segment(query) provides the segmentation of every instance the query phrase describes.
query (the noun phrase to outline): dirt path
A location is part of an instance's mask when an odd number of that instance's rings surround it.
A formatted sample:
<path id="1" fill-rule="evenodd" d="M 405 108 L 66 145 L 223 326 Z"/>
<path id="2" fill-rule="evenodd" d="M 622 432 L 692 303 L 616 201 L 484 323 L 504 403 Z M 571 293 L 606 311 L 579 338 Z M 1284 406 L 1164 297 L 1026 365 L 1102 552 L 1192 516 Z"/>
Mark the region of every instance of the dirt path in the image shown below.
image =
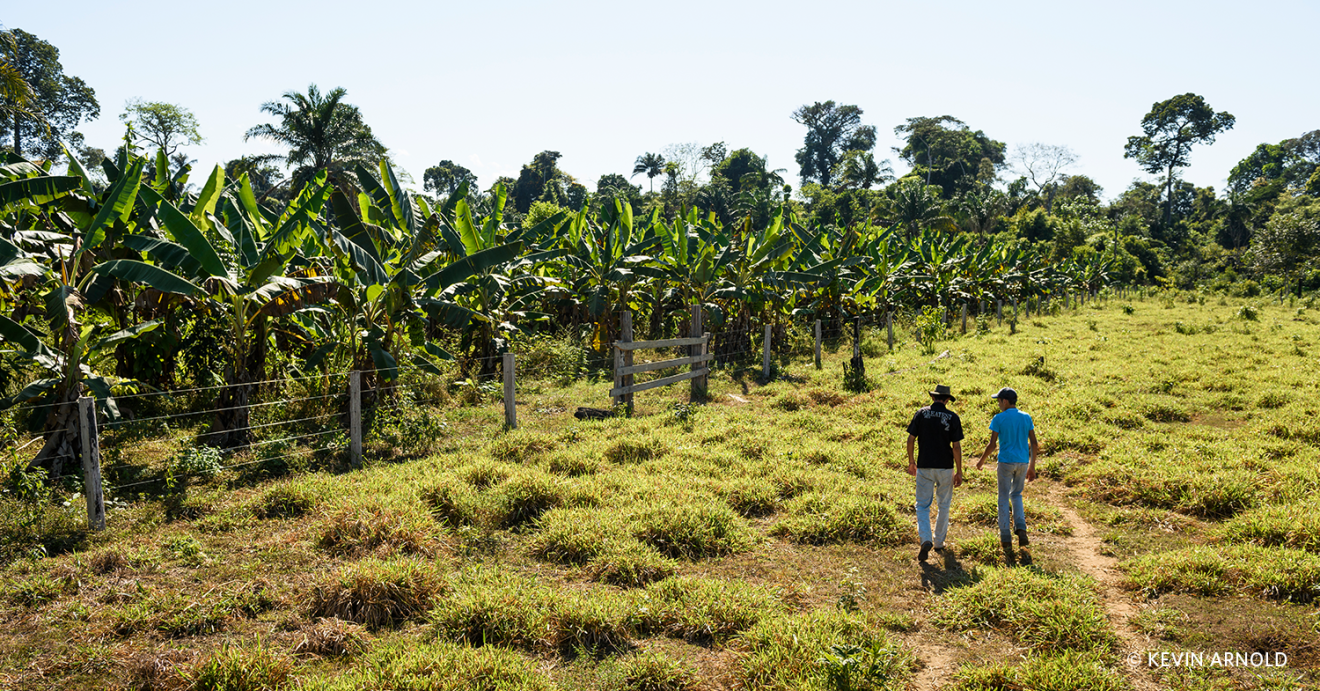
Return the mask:
<path id="1" fill-rule="evenodd" d="M 1139 612 L 1129 596 L 1120 588 L 1122 576 L 1115 559 L 1102 553 L 1102 542 L 1091 525 L 1069 507 L 1056 504 L 1057 508 L 1073 528 L 1073 535 L 1063 540 L 1074 556 L 1074 562 L 1080 570 L 1096 579 L 1101 586 L 1100 597 L 1120 642 L 1119 659 L 1123 670 L 1135 688 L 1141 691 L 1159 688 L 1142 669 L 1130 665 L 1127 660 L 1129 655 L 1142 653 L 1150 648 L 1151 640 L 1134 629 L 1129 620 Z"/>
<path id="2" fill-rule="evenodd" d="M 940 644 L 923 641 L 920 650 L 920 658 L 923 666 L 915 674 L 910 684 L 909 688 L 919 691 L 933 691 L 951 684 L 958 665 L 954 649 Z"/>

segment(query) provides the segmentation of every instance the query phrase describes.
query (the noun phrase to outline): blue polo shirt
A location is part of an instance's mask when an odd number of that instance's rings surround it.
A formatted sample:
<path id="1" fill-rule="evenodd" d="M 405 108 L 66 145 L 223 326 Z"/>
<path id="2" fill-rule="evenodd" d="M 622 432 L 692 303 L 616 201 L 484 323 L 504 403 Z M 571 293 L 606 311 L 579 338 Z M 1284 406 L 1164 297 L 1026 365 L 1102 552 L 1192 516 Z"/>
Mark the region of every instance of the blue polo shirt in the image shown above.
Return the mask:
<path id="1" fill-rule="evenodd" d="M 989 429 L 998 434 L 998 463 L 1028 463 L 1030 459 L 1029 444 L 1029 434 L 1034 428 L 1031 416 L 1013 407 L 999 413 L 992 418 Z"/>

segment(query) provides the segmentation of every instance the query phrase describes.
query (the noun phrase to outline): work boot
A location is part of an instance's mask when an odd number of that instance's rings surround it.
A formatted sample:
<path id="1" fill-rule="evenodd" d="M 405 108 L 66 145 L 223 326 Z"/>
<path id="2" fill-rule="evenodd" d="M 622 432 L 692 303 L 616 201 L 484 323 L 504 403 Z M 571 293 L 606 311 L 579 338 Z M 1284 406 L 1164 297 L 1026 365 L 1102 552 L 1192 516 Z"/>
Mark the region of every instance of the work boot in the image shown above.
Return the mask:
<path id="1" fill-rule="evenodd" d="M 1024 529 L 1020 529 L 1016 531 L 1019 542 L 1019 547 L 1025 547 L 1029 545 L 1029 539 L 1028 541 L 1027 531 Z"/>
<path id="2" fill-rule="evenodd" d="M 926 562 L 932 546 L 932 542 L 923 542 L 918 556 L 919 561 Z"/>

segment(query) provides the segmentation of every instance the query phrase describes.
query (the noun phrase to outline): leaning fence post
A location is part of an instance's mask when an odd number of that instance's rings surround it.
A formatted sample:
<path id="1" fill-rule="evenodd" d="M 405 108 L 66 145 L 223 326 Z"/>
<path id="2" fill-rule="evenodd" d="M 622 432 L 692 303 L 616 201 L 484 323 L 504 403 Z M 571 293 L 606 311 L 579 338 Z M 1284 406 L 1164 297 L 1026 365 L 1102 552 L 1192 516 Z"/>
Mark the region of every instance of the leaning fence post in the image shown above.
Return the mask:
<path id="1" fill-rule="evenodd" d="M 84 489 L 89 527 L 97 531 L 105 529 L 105 513 L 99 451 L 99 442 L 95 416 L 94 398 L 89 397 L 79 397 L 79 414 L 81 438 L 81 451 L 84 480 Z"/>
<path id="2" fill-rule="evenodd" d="M 996 304 L 996 310 L 997 318 L 999 325 L 1002 325 L 1003 319 L 1003 303 L 1002 299 L 997 299 Z"/>
<path id="3" fill-rule="evenodd" d="M 894 341 L 892 319 L 892 312 L 886 314 L 887 342 L 888 348 L 892 353 Z"/>
<path id="4" fill-rule="evenodd" d="M 625 310 L 621 315 L 621 327 L 622 339 L 626 342 L 633 342 L 633 327 L 630 311 Z M 623 395 L 628 415 L 632 414 L 634 407 L 634 394 L 630 391 Z M 623 358 L 622 363 L 625 368 L 633 365 L 633 349 L 623 351 Z M 629 388 L 634 382 L 634 375 L 628 374 L 623 377 L 622 385 Z"/>
<path id="5" fill-rule="evenodd" d="M 350 461 L 353 468 L 361 467 L 363 456 L 362 446 L 361 371 L 350 371 L 349 376 L 349 386 L 350 408 L 349 412 L 350 432 Z"/>
<path id="6" fill-rule="evenodd" d="M 706 395 L 707 378 L 703 376 L 693 377 L 690 383 L 690 391 L 689 402 L 695 402 L 702 400 Z M 695 338 L 702 337 L 703 332 L 702 317 L 702 305 L 698 303 L 692 305 L 690 337 Z M 688 350 L 692 356 L 703 356 L 707 354 L 708 337 L 701 343 L 693 346 Z M 694 372 L 707 366 L 707 362 L 694 362 L 690 369 Z"/>
<path id="7" fill-rule="evenodd" d="M 821 320 L 816 319 L 814 325 L 815 346 L 814 351 L 814 361 L 816 369 L 822 369 L 822 355 L 821 351 L 822 343 L 822 331 Z"/>
<path id="8" fill-rule="evenodd" d="M 965 335 L 967 331 L 968 311 L 968 305 L 965 301 L 962 305 L 961 314 L 961 333 Z"/>
<path id="9" fill-rule="evenodd" d="M 854 362 L 860 357 L 861 353 L 860 344 L 861 346 L 860 325 L 860 317 L 854 317 L 853 342 L 853 355 L 852 355 Z"/>
<path id="10" fill-rule="evenodd" d="M 503 356 L 503 373 L 504 395 L 505 421 L 508 429 L 517 429 L 515 390 L 515 354 L 507 351 Z"/>
<path id="11" fill-rule="evenodd" d="M 767 381 L 770 379 L 771 354 L 772 326 L 767 324 L 764 328 L 763 349 L 763 357 L 762 378 Z"/>

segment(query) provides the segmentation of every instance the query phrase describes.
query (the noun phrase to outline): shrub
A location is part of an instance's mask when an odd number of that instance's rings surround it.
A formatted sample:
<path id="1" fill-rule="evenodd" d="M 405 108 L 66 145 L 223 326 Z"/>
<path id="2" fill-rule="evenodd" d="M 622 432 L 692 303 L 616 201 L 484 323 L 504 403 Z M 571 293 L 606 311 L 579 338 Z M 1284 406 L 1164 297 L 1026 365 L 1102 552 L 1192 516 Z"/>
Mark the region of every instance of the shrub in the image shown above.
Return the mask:
<path id="1" fill-rule="evenodd" d="M 903 644 L 862 613 L 851 613 L 836 609 L 821 609 L 797 615 L 764 619 L 742 636 L 747 653 L 743 655 L 737 675 L 744 687 L 759 689 L 829 689 L 838 672 L 832 673 L 826 654 L 835 656 L 834 666 L 864 667 L 868 673 L 865 678 L 849 679 L 853 691 L 906 691 L 914 663 L 912 655 Z M 843 656 L 855 661 L 851 664 L 844 661 Z"/>
<path id="2" fill-rule="evenodd" d="M 342 508 L 330 515 L 322 524 L 316 542 L 320 548 L 334 555 L 361 556 L 370 553 L 385 555 L 394 553 L 434 555 L 439 547 L 434 525 L 423 513 L 402 510 L 369 502 Z"/>
<path id="3" fill-rule="evenodd" d="M 517 653 L 496 646 L 470 647 L 442 641 L 420 642 L 410 640 L 391 643 L 374 650 L 349 672 L 323 685 L 312 687 L 316 691 L 358 691 L 362 689 L 375 689 L 395 691 L 461 691 L 484 690 L 554 691 L 554 687 L 535 661 Z"/>
<path id="4" fill-rule="evenodd" d="M 1244 305 L 1237 311 L 1237 316 L 1242 319 L 1248 321 L 1257 321 L 1259 315 L 1258 308 L 1252 305 Z"/>
<path id="5" fill-rule="evenodd" d="M 696 670 L 692 665 L 672 659 L 654 652 L 646 652 L 614 660 L 602 666 L 603 687 L 609 691 L 695 691 L 699 688 Z"/>
<path id="6" fill-rule="evenodd" d="M 958 671 L 950 691 L 998 691 L 1004 689 L 1068 689 L 1072 691 L 1127 691 L 1130 687 L 1124 676 L 1102 657 L 1092 653 L 1066 651 L 1058 655 L 1028 657 L 1016 665 L 1005 663 L 985 666 L 965 665 Z"/>
<path id="7" fill-rule="evenodd" d="M 694 501 L 680 502 L 671 501 L 655 504 L 642 513 L 636 520 L 633 531 L 635 538 L 654 547 L 663 554 L 674 558 L 697 559 L 731 554 L 749 549 L 755 537 L 746 521 L 723 503 Z"/>
<path id="8" fill-rule="evenodd" d="M 835 492 L 812 492 L 790 500 L 785 507 L 789 515 L 772 526 L 771 534 L 784 537 L 793 542 L 805 544 L 823 544 L 843 542 L 870 542 L 887 545 L 902 544 L 911 540 L 911 527 L 901 520 L 892 506 L 879 498 Z"/>
<path id="9" fill-rule="evenodd" d="M 168 472 L 175 476 L 199 477 L 207 479 L 214 477 L 224 470 L 222 452 L 215 447 L 202 445 L 195 447 L 183 449 L 170 458 L 167 465 Z"/>
<path id="10" fill-rule="evenodd" d="M 1097 600 L 1094 583 L 1087 577 L 1045 573 L 1036 569 L 984 567 L 978 571 L 979 579 L 973 584 L 949 589 L 937 600 L 932 620 L 939 625 L 954 630 L 981 628 L 1003 630 L 1020 643 L 1039 651 L 1076 650 L 1107 652 L 1115 649 L 1116 641 L 1104 611 Z"/>
<path id="11" fill-rule="evenodd" d="M 289 657 L 263 646 L 258 642 L 258 646 L 250 648 L 224 644 L 193 671 L 191 688 L 195 691 L 274 691 L 287 687 L 293 664 Z"/>
<path id="12" fill-rule="evenodd" d="M 725 581 L 707 578 L 675 577 L 649 584 L 635 603 L 638 626 L 645 633 L 659 633 L 697 643 L 721 643 L 752 626 L 764 618 L 785 612 L 785 608 L 778 593 L 765 588 L 740 581 Z"/>
<path id="13" fill-rule="evenodd" d="M 344 568 L 326 582 L 314 587 L 309 597 L 308 614 L 314 617 L 328 617 L 361 624 L 374 628 L 393 626 L 420 616 L 429 610 L 434 600 L 445 590 L 446 586 L 433 564 L 415 559 L 384 561 L 371 559 Z"/>
<path id="14" fill-rule="evenodd" d="M 1211 596 L 1239 593 L 1275 599 L 1309 602 L 1317 596 L 1316 584 L 1320 582 L 1320 557 L 1304 551 L 1279 547 L 1262 547 L 1254 545 L 1232 545 L 1214 548 L 1201 546 L 1140 556 L 1121 564 L 1132 586 L 1151 594 L 1182 592 Z"/>

